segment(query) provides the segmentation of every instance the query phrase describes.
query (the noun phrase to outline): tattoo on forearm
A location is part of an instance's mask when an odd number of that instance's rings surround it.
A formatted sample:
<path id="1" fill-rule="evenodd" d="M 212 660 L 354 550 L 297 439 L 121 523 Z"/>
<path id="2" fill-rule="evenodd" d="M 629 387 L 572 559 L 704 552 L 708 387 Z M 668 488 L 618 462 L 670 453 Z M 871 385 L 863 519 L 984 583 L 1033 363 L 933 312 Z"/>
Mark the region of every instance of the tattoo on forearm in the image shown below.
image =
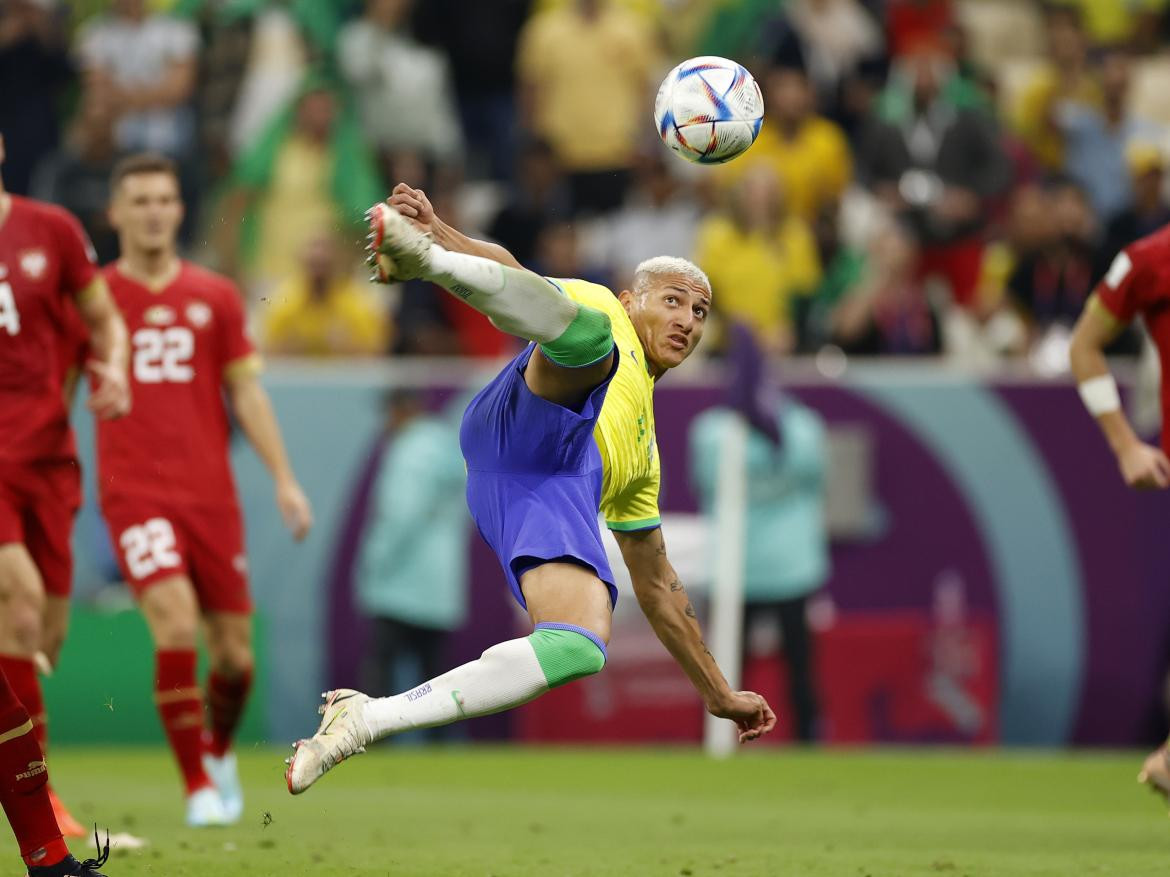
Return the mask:
<path id="1" fill-rule="evenodd" d="M 684 590 L 684 589 L 679 580 L 676 578 L 670 583 L 669 587 L 671 592 L 676 592 Z"/>
<path id="2" fill-rule="evenodd" d="M 695 611 L 692 603 L 688 601 L 684 611 L 687 616 L 693 619 L 697 617 L 696 609 Z"/>

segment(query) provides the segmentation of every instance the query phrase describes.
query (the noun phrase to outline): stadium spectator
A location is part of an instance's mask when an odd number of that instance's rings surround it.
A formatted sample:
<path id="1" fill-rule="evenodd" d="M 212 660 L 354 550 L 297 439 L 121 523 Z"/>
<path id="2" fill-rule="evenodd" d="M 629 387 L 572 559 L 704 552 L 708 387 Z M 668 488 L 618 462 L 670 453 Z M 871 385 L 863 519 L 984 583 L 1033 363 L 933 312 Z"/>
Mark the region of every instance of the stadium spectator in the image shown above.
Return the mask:
<path id="1" fill-rule="evenodd" d="M 453 165 L 461 159 L 463 143 L 446 60 L 437 50 L 418 44 L 408 31 L 412 0 L 367 0 L 363 16 L 342 27 L 337 46 L 337 60 L 343 76 L 356 98 L 365 135 L 384 157 L 405 151 L 420 154 L 432 166 Z"/>
<path id="2" fill-rule="evenodd" d="M 296 271 L 282 282 L 270 298 L 269 309 L 264 321 L 266 349 L 276 354 L 307 356 L 355 356 L 380 354 L 386 350 L 387 322 L 370 289 L 358 283 L 349 270 L 341 243 L 329 230 L 321 230 L 311 236 L 302 247 L 302 257 Z"/>
<path id="3" fill-rule="evenodd" d="M 10 193 L 28 195 L 31 177 L 38 159 L 57 148 L 60 138 L 59 99 L 71 80 L 73 72 L 68 55 L 62 15 L 52 4 L 33 0 L 12 0 L 0 5 L 0 131 L 4 132 L 6 145 L 5 186 Z"/>
<path id="4" fill-rule="evenodd" d="M 956 19 L 954 0 L 885 0 L 884 4 L 887 44 L 893 57 L 900 57 L 914 51 L 925 41 L 934 40 L 953 27 Z"/>
<path id="5" fill-rule="evenodd" d="M 860 285 L 833 311 L 831 340 L 849 354 L 865 356 L 888 355 L 935 355 L 942 352 L 941 326 L 939 318 L 927 296 L 919 269 L 920 251 L 913 232 L 897 223 L 893 223 L 874 234 L 869 248 L 866 271 Z"/>
<path id="6" fill-rule="evenodd" d="M 192 103 L 197 77 L 198 31 L 191 23 L 163 14 L 149 12 L 145 0 L 111 0 L 110 11 L 87 22 L 77 34 L 77 53 L 84 72 L 84 90 L 98 94 L 117 114 L 115 136 L 119 148 L 126 151 L 153 150 L 179 159 L 188 156 L 195 147 L 195 117 Z"/>
<path id="7" fill-rule="evenodd" d="M 295 100 L 272 122 L 257 142 L 237 160 L 230 183 L 233 189 L 218 215 L 223 221 L 212 230 L 221 232 L 221 258 L 226 270 L 240 266 L 256 290 L 274 283 L 299 261 L 299 245 L 321 227 L 355 231 L 367 207 L 385 195 L 371 155 L 363 140 L 355 118 L 328 79 L 316 73 L 307 76 Z"/>
<path id="8" fill-rule="evenodd" d="M 809 353 L 817 349 L 830 338 L 832 315 L 837 306 L 859 283 L 864 275 L 866 260 L 864 251 L 843 239 L 839 217 L 840 210 L 837 205 L 825 205 L 817 217 L 813 230 L 819 261 L 823 268 L 822 278 L 812 295 L 794 300 L 794 317 L 797 329 L 798 350 Z"/>
<path id="9" fill-rule="evenodd" d="M 947 282 L 953 299 L 962 307 L 972 305 L 984 243 L 983 236 L 990 216 L 989 199 L 999 194 L 1009 182 L 1011 167 L 1000 146 L 995 121 L 978 87 L 956 74 L 953 63 L 936 43 L 920 46 L 902 60 L 862 137 L 858 158 L 863 177 L 881 201 L 913 229 L 922 249 L 920 266 L 924 276 L 939 275 Z"/>
<path id="10" fill-rule="evenodd" d="M 742 159 L 730 163 L 719 171 L 725 181 L 740 179 L 752 167 L 761 164 L 767 165 L 781 182 L 789 211 L 810 222 L 824 204 L 838 202 L 853 176 L 853 163 L 845 136 L 838 125 L 816 114 L 815 97 L 799 56 L 791 54 L 789 48 L 782 49 L 782 56 L 765 74 L 762 86 L 766 107 L 764 122 L 756 142 Z"/>
<path id="11" fill-rule="evenodd" d="M 700 220 L 700 209 L 691 186 L 676 175 L 672 158 L 662 149 L 641 150 L 636 160 L 632 188 L 625 205 L 610 218 L 604 233 L 605 262 L 617 289 L 626 288 L 632 280 L 635 266 L 659 253 L 687 254 L 693 251 Z"/>
<path id="12" fill-rule="evenodd" d="M 466 477 L 456 425 L 428 412 L 418 392 L 397 389 L 387 399 L 383 449 L 359 554 L 356 584 L 357 607 L 373 621 L 373 635 L 366 661 L 367 690 L 383 693 L 405 689 L 413 678 L 437 676 L 442 668 L 445 635 L 464 625 L 468 610 L 468 538 L 470 521 L 464 499 Z M 425 731 L 432 738 L 447 736 L 442 728 Z"/>
<path id="13" fill-rule="evenodd" d="M 876 21 L 858 0 L 790 0 L 783 8 L 784 23 L 799 41 L 820 110 L 828 115 L 834 115 L 844 83 L 864 61 L 879 57 L 884 53 L 884 36 Z"/>
<path id="14" fill-rule="evenodd" d="M 1132 197 L 1129 173 L 1126 167 L 1125 152 L 1130 145 L 1139 142 L 1158 143 L 1164 132 L 1155 124 L 1132 115 L 1127 108 L 1132 74 L 1127 50 L 1115 47 L 1105 52 L 1100 62 L 1101 108 L 1068 102 L 1058 110 L 1058 123 L 1065 135 L 1065 170 L 1084 189 L 1097 216 L 1104 222 L 1110 221 L 1129 205 Z"/>
<path id="15" fill-rule="evenodd" d="M 821 280 L 821 270 L 814 237 L 806 221 L 789 211 L 780 183 L 768 166 L 757 165 L 738 180 L 729 194 L 730 210 L 709 216 L 700 227 L 694 259 L 710 278 L 717 312 L 729 319 L 744 322 L 756 333 L 757 341 L 770 353 L 786 353 L 794 348 L 793 299 L 813 292 Z"/>
<path id="16" fill-rule="evenodd" d="M 549 142 L 561 165 L 568 170 L 574 209 L 587 212 L 609 212 L 622 206 L 637 145 L 646 124 L 646 109 L 652 101 L 651 73 L 657 69 L 657 51 L 652 34 L 639 18 L 611 0 L 575 0 L 564 7 L 534 14 L 521 33 L 517 56 L 517 69 L 521 93 L 521 116 L 528 129 Z M 582 136 L 583 119 L 588 128 L 588 136 Z"/>
<path id="17" fill-rule="evenodd" d="M 1041 343 L 1049 332 L 1067 335 L 1076 321 L 1092 288 L 1094 257 L 1094 229 L 1093 215 L 1084 192 L 1071 180 L 1062 180 L 1050 187 L 1046 199 L 1047 212 L 1051 218 L 1048 235 L 1039 248 L 1020 257 L 1007 283 L 1008 295 L 1028 320 L 1032 346 Z"/>
<path id="18" fill-rule="evenodd" d="M 110 223 L 108 215 L 110 174 L 120 155 L 113 137 L 113 118 L 111 109 L 99 94 L 88 94 L 79 108 L 66 141 L 60 149 L 45 156 L 37 166 L 32 182 L 32 196 L 65 207 L 79 219 L 91 240 L 100 264 L 108 263 L 118 256 L 117 235 Z"/>
<path id="19" fill-rule="evenodd" d="M 495 0 L 491 3 L 469 3 L 464 0 L 427 0 L 415 5 L 414 23 L 418 38 L 443 50 L 450 66 L 468 155 L 469 174 L 476 178 L 488 175 L 497 180 L 512 179 L 515 172 L 514 159 L 516 148 L 516 90 L 515 59 L 520 30 L 529 14 L 531 0 Z"/>
<path id="20" fill-rule="evenodd" d="M 818 709 L 811 634 L 807 620 L 808 599 L 827 582 L 830 565 L 825 515 L 826 433 L 824 422 L 814 411 L 771 386 L 764 376 L 764 360 L 747 327 L 737 326 L 732 329 L 731 368 L 722 405 L 703 412 L 693 420 L 689 430 L 690 473 L 704 512 L 713 528 L 720 469 L 728 434 L 740 424 L 747 428 L 746 465 L 747 501 L 744 546 L 744 642 L 746 655 L 753 627 L 768 616 L 778 621 L 788 670 L 789 692 L 797 740 L 808 743 L 817 740 Z"/>
<path id="21" fill-rule="evenodd" d="M 1094 281 L 1099 282 L 1116 256 L 1124 247 L 1170 223 L 1170 207 L 1164 197 L 1165 161 L 1160 149 L 1152 144 L 1134 143 L 1126 149 L 1126 163 L 1130 175 L 1133 197 L 1132 204 L 1109 222 L 1095 258 Z"/>
<path id="22" fill-rule="evenodd" d="M 1157 34 L 1160 19 L 1166 8 L 1166 0 L 1128 0 L 1122 3 L 1115 0 L 1053 0 L 1056 4 L 1077 10 L 1083 17 L 1093 41 L 1098 44 L 1109 45 L 1125 43 L 1136 37 L 1140 37 L 1143 28 Z"/>
<path id="23" fill-rule="evenodd" d="M 510 189 L 510 198 L 496 215 L 489 226 L 489 236 L 510 250 L 520 263 L 527 265 L 533 260 L 540 230 L 550 222 L 571 217 L 571 199 L 567 183 L 550 146 L 542 140 L 528 140 L 520 152 L 516 182 Z"/>
<path id="24" fill-rule="evenodd" d="M 1089 62 L 1088 53 L 1089 47 L 1079 11 L 1074 7 L 1047 6 L 1045 13 L 1045 27 L 1047 56 L 1019 90 L 1009 114 L 1012 125 L 1043 167 L 1049 171 L 1060 171 L 1064 165 L 1064 134 L 1057 121 L 1058 109 L 1067 102 L 1089 106 L 1099 106 L 1101 99 L 1100 88 Z"/>

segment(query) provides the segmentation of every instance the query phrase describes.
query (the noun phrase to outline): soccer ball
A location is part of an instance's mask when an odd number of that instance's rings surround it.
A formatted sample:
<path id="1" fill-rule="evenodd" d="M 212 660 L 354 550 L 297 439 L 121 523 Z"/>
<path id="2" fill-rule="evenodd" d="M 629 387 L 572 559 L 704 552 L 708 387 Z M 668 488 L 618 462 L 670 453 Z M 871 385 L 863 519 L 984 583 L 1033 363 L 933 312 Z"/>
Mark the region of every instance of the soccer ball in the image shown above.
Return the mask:
<path id="1" fill-rule="evenodd" d="M 763 100 L 758 84 L 743 66 L 733 61 L 715 56 L 700 56 L 683 62 L 670 71 L 660 87 L 655 102 L 654 118 L 660 137 L 671 150 L 689 161 L 705 164 L 724 163 L 737 157 L 752 145 L 761 127 L 763 116 Z"/>

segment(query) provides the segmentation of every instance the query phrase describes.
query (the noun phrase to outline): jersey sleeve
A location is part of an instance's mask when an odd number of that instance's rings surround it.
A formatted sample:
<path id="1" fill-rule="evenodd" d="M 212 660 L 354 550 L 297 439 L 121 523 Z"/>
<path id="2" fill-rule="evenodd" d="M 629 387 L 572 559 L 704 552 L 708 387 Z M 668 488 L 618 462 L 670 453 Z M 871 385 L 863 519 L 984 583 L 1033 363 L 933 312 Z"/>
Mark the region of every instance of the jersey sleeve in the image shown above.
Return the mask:
<path id="1" fill-rule="evenodd" d="M 96 253 L 80 222 L 71 214 L 64 210 L 55 213 L 54 228 L 57 245 L 57 255 L 60 260 L 61 270 L 61 292 L 66 295 L 75 296 L 90 285 L 98 270 Z"/>
<path id="2" fill-rule="evenodd" d="M 224 288 L 220 307 L 221 313 L 218 321 L 219 335 L 220 368 L 223 375 L 243 369 L 249 371 L 258 371 L 260 362 L 254 345 L 247 332 L 245 316 L 241 296 L 234 286 L 229 285 Z"/>
<path id="3" fill-rule="evenodd" d="M 1130 323 L 1141 309 L 1143 288 L 1147 280 L 1143 262 L 1140 257 L 1135 258 L 1132 248 L 1127 248 L 1118 253 L 1107 272 L 1095 289 L 1097 299 L 1109 314 L 1121 323 L 1126 324 Z"/>
<path id="4" fill-rule="evenodd" d="M 659 468 L 655 467 L 652 474 L 629 488 L 625 493 L 608 502 L 603 502 L 601 509 L 610 530 L 627 532 L 657 528 L 661 525 L 661 521 L 658 502 L 661 477 Z"/>

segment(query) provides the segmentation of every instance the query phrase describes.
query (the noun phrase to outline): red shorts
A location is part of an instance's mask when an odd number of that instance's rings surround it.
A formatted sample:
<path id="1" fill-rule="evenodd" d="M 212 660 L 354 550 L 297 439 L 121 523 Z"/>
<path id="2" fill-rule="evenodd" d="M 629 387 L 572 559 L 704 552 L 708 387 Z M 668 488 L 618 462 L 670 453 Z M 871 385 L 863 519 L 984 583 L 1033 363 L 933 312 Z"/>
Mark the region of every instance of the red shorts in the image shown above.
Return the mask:
<path id="1" fill-rule="evenodd" d="M 178 575 L 186 576 L 193 584 L 201 609 L 216 612 L 251 612 L 242 522 L 239 507 L 234 504 L 199 506 L 173 504 L 141 497 L 103 497 L 102 510 L 124 579 L 137 596 L 154 583 Z"/>
<path id="2" fill-rule="evenodd" d="M 75 515 L 81 503 L 81 486 L 80 467 L 74 459 L 61 461 L 26 463 L 0 463 L 0 544 L 20 543 L 25 546 L 40 574 L 47 594 L 59 597 L 68 597 L 71 590 L 72 571 L 71 534 Z"/>

